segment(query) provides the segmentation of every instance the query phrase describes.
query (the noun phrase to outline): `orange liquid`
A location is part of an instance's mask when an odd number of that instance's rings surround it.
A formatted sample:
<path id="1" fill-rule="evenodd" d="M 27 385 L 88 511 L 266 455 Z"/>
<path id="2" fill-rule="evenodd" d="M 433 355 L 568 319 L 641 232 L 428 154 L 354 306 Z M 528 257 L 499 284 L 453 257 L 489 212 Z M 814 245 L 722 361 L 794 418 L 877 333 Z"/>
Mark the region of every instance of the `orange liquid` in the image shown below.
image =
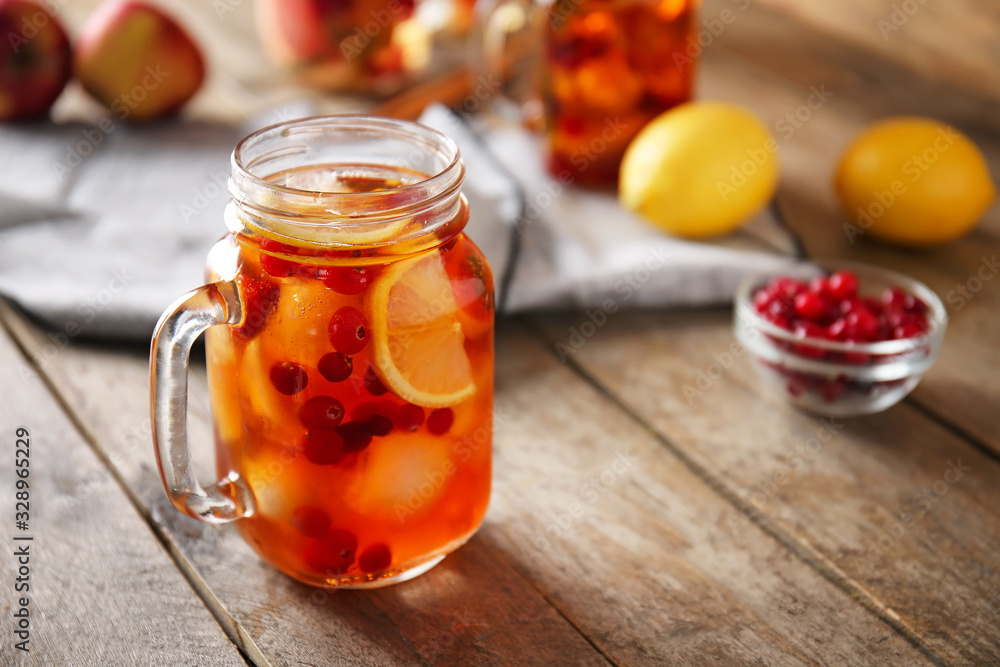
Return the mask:
<path id="1" fill-rule="evenodd" d="M 695 62 L 688 53 L 694 29 L 697 0 L 558 0 L 551 7 L 546 28 L 547 96 L 549 167 L 553 174 L 586 185 L 617 185 L 620 161 L 628 144 L 647 123 L 662 112 L 691 98 Z"/>
<path id="2" fill-rule="evenodd" d="M 235 525 L 263 559 L 289 575 L 313 585 L 358 584 L 395 576 L 451 551 L 471 536 L 483 519 L 490 494 L 493 384 L 493 323 L 492 276 L 483 255 L 461 232 L 422 254 L 439 254 L 457 305 L 476 390 L 469 399 L 446 408 L 433 409 L 409 404 L 384 386 L 372 369 L 374 353 L 369 330 L 344 342 L 343 332 L 372 326 L 365 295 L 399 256 L 371 246 L 359 250 L 305 251 L 251 235 L 226 236 L 210 256 L 210 278 L 216 279 L 239 262 L 238 282 L 247 313 L 241 326 L 211 328 L 207 333 L 207 357 L 219 472 L 224 476 L 234 470 L 254 494 L 255 512 Z M 362 177 L 341 182 L 341 191 L 366 192 L 384 190 L 415 180 L 413 173 L 378 171 L 357 167 Z M 331 327 L 331 321 L 352 310 L 364 319 L 347 327 Z M 301 170 L 271 178 L 308 183 L 309 172 Z M 314 406 L 341 406 L 317 411 Z M 420 348 L 403 352 L 419 356 Z"/>

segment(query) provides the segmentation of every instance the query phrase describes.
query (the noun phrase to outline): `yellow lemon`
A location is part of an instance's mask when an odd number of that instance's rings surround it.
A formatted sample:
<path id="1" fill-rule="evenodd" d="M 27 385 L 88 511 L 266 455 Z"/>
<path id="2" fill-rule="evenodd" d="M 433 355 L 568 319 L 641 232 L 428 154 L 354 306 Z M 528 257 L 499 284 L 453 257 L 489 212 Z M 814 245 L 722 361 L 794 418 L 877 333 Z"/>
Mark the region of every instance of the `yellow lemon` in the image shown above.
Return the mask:
<path id="1" fill-rule="evenodd" d="M 623 206 L 638 213 L 654 225 L 674 235 L 693 238 L 721 235 L 737 229 L 763 208 L 773 197 L 779 178 L 778 144 L 768 129 L 755 115 L 742 107 L 722 102 L 691 102 L 674 108 L 653 120 L 638 134 L 626 150 L 620 171 L 619 198 Z"/>
<path id="2" fill-rule="evenodd" d="M 975 144 L 955 128 L 930 119 L 915 117 L 891 118 L 877 123 L 860 134 L 844 152 L 836 173 L 835 187 L 844 211 L 853 223 L 844 227 L 851 237 L 867 232 L 880 239 L 902 245 L 918 247 L 937 245 L 956 240 L 971 230 L 996 198 L 996 189 L 983 156 Z"/>

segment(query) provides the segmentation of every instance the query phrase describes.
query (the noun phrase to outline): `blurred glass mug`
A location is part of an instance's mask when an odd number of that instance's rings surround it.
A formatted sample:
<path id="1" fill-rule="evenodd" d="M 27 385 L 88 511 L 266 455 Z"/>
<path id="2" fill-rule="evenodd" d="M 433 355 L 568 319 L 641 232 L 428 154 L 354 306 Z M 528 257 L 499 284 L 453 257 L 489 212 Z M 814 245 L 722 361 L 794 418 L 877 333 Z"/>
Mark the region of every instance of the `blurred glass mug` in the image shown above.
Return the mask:
<path id="1" fill-rule="evenodd" d="M 151 402 L 154 446 L 164 488 L 177 510 L 208 523 L 232 522 L 264 561 L 304 583 L 328 587 L 373 587 L 406 580 L 427 570 L 471 537 L 482 521 L 490 497 L 493 382 L 493 283 L 487 260 L 463 233 L 470 209 L 461 192 L 465 171 L 456 145 L 444 135 L 418 124 L 366 116 L 332 116 L 297 120 L 265 128 L 242 140 L 234 152 L 225 221 L 229 231 L 209 252 L 206 283 L 171 305 L 158 323 L 151 348 Z M 194 474 L 186 433 L 187 368 L 191 345 L 204 331 L 219 483 L 202 488 Z"/>
<path id="2" fill-rule="evenodd" d="M 697 55 L 696 18 L 700 0 L 560 0 L 547 4 L 524 0 L 502 0 L 482 12 L 481 29 L 474 48 L 480 48 L 482 67 L 522 91 L 515 94 L 529 126 L 543 113 L 548 170 L 565 181 L 592 186 L 616 186 L 619 166 L 627 145 L 648 122 L 668 109 L 691 99 Z M 525 94 L 523 80 L 533 70 L 541 75 L 526 85 L 536 91 Z M 539 44 L 542 49 L 531 49 L 532 42 Z"/>

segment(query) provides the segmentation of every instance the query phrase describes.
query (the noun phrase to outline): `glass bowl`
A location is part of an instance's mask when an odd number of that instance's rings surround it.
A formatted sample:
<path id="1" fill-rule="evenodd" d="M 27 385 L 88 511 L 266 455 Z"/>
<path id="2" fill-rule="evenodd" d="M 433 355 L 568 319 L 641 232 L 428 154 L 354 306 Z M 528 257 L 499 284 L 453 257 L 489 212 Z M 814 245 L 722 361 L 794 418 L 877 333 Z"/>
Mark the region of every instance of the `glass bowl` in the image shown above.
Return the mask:
<path id="1" fill-rule="evenodd" d="M 779 274 L 749 277 L 739 286 L 736 297 L 734 325 L 737 338 L 748 351 L 759 374 L 769 389 L 782 396 L 797 407 L 813 413 L 838 416 L 853 416 L 880 412 L 897 403 L 913 389 L 937 357 L 947 324 L 947 311 L 938 296 L 922 283 L 890 270 L 863 264 L 838 261 L 817 261 L 788 268 L 779 275 L 805 280 L 840 270 L 849 270 L 858 277 L 858 296 L 880 298 L 886 288 L 898 287 L 919 298 L 927 307 L 927 331 L 916 337 L 875 342 L 841 342 L 818 337 L 800 336 L 765 319 L 754 307 L 754 295 Z"/>

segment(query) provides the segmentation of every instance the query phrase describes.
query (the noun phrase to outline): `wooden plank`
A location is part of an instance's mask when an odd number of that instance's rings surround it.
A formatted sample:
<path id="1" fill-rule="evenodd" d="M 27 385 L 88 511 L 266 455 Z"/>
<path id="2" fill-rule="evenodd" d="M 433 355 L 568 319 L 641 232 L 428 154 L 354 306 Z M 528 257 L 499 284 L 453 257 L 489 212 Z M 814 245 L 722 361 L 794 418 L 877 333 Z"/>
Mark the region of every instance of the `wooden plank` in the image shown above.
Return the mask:
<path id="1" fill-rule="evenodd" d="M 905 64 L 922 73 L 926 79 L 951 80 L 970 90 L 975 90 L 1000 101 L 1000 87 L 983 85 L 1000 77 L 1000 6 L 990 0 L 950 0 L 946 4 L 915 0 L 911 2 L 872 2 L 868 0 L 841 0 L 837 3 L 795 0 L 757 0 L 756 6 L 778 9 L 797 25 L 825 35 L 849 43 L 856 49 L 869 51 L 881 58 Z M 720 6 L 744 5 L 743 0 L 733 3 L 706 2 L 706 13 Z"/>
<path id="2" fill-rule="evenodd" d="M 605 659 L 486 543 L 477 538 L 458 555 L 451 557 L 414 584 L 370 592 L 331 592 L 304 587 L 260 562 L 232 527 L 207 526 L 180 514 L 168 502 L 157 474 L 149 434 L 148 401 L 148 353 L 142 348 L 71 346 L 46 354 L 44 334 L 9 311 L 6 316 L 49 374 L 161 530 L 169 547 L 230 635 L 256 663 L 269 665 L 326 664 L 333 658 L 352 665 L 421 664 L 526 664 L 546 656 L 583 665 L 607 665 Z M 203 444 L 193 450 L 196 467 L 210 480 L 215 466 L 203 364 L 193 372 L 189 424 L 192 442 Z"/>
<path id="3" fill-rule="evenodd" d="M 790 408 L 782 399 L 766 396 L 746 358 L 730 353 L 733 336 L 728 312 L 711 311 L 683 313 L 629 313 L 614 316 L 568 358 L 604 386 L 665 438 L 666 443 L 737 504 L 720 514 L 705 513 L 708 519 L 741 532 L 756 521 L 887 618 L 896 619 L 913 633 L 915 640 L 949 661 L 984 664 L 1000 660 L 1000 593 L 1000 464 L 904 403 L 882 414 L 860 419 L 824 422 Z M 570 327 L 579 327 L 580 316 L 547 316 L 538 319 L 551 344 L 569 345 Z"/>
<path id="4" fill-rule="evenodd" d="M 46 367 L 75 408 L 118 458 L 124 476 L 216 599 L 268 662 L 319 661 L 334 651 L 355 661 L 382 644 L 387 629 L 372 628 L 339 643 L 351 608 L 368 609 L 396 627 L 418 657 L 431 664 L 490 664 L 591 663 L 601 655 L 578 648 L 566 629 L 575 627 L 614 664 L 655 664 L 667 660 L 704 661 L 707 656 L 741 663 L 755 659 L 787 663 L 859 662 L 873 655 L 882 659 L 923 662 L 921 655 L 901 637 L 756 528 L 734 534 L 718 521 L 728 506 L 644 431 L 553 360 L 537 343 L 514 330 L 500 337 L 496 471 L 493 502 L 483 530 L 471 544 L 413 583 L 365 593 L 332 594 L 305 589 L 259 563 L 231 530 L 200 526 L 169 508 L 153 472 L 150 451 L 121 449 L 113 435 L 144 411 L 145 363 L 135 355 L 72 344 Z M 193 397 L 194 438 L 207 437 L 201 389 Z M 383 652 L 379 659 L 386 664 L 404 661 L 404 655 Z M 22 330 L 32 341 L 38 333 Z"/>
<path id="5" fill-rule="evenodd" d="M 4 455 L 0 461 L 0 477 L 3 481 L 0 561 L 5 578 L 0 599 L 4 614 L 3 639 L 0 643 L 0 663 L 46 665 L 121 664 L 166 665 L 246 665 L 110 473 L 89 448 L 4 330 L 0 330 L 0 367 L 5 369 L 5 381 L 0 400 L 0 431 L 4 440 Z M 29 521 L 27 531 L 15 528 L 15 429 L 24 426 L 30 431 Z M 22 597 L 29 599 L 30 631 L 28 654 L 16 649 L 12 625 Z M 27 591 L 15 591 L 15 579 L 22 564 L 14 552 L 26 546 L 28 553 Z M 28 535 L 32 540 L 14 541 Z"/>

